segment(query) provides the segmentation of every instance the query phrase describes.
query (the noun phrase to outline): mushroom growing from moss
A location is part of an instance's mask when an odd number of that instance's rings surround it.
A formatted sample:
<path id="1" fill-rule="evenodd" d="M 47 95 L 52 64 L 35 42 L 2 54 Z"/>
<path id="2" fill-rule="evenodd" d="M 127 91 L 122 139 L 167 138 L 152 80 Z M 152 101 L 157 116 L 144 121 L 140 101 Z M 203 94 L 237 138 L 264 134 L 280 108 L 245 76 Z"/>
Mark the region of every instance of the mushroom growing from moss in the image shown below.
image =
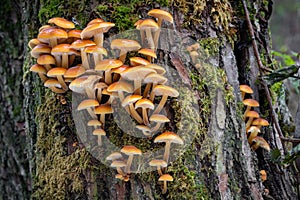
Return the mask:
<path id="1" fill-rule="evenodd" d="M 161 177 L 163 174 L 161 169 L 167 167 L 167 163 L 163 160 L 153 159 L 155 160 L 151 160 L 149 163 L 150 166 L 158 167 L 157 168 L 158 173 Z"/>
<path id="2" fill-rule="evenodd" d="M 154 143 L 163 142 L 165 142 L 165 150 L 164 154 L 163 159 L 164 160 L 168 163 L 170 151 L 170 147 L 171 143 L 179 144 L 183 145 L 183 140 L 176 134 L 172 132 L 167 131 L 163 133 L 155 138 Z"/>
<path id="3" fill-rule="evenodd" d="M 163 108 L 166 102 L 168 97 L 177 97 L 179 96 L 179 92 L 175 89 L 171 87 L 164 85 L 157 85 L 153 90 L 154 94 L 158 96 L 162 96 L 161 100 L 159 104 L 154 111 L 153 114 L 159 114 L 160 112 Z"/>
<path id="4" fill-rule="evenodd" d="M 112 161 L 120 159 L 123 159 L 123 157 L 121 153 L 117 152 L 115 152 L 111 153 L 108 157 L 107 155 L 106 160 Z"/>
<path id="5" fill-rule="evenodd" d="M 160 177 L 158 180 L 159 181 L 163 181 L 163 187 L 162 194 L 165 194 L 167 191 L 167 182 L 169 181 L 173 181 L 173 177 L 172 176 L 168 174 L 165 174 L 161 176 Z"/>
<path id="6" fill-rule="evenodd" d="M 125 173 L 130 174 L 130 170 L 132 163 L 134 154 L 135 155 L 142 155 L 142 151 L 134 146 L 126 145 L 128 146 L 124 146 L 121 150 L 121 152 L 129 156 L 127 160 L 127 164 L 125 168 Z"/>
<path id="7" fill-rule="evenodd" d="M 150 135 L 151 137 L 151 130 L 148 126 L 144 125 L 136 125 L 136 128 L 142 131 L 144 135 L 149 137 Z"/>
<path id="8" fill-rule="evenodd" d="M 55 25 L 64 29 L 71 29 L 75 28 L 75 24 L 73 22 L 69 21 L 66 19 L 59 17 L 55 17 L 48 20 L 49 25 L 50 24 L 55 24 Z"/>

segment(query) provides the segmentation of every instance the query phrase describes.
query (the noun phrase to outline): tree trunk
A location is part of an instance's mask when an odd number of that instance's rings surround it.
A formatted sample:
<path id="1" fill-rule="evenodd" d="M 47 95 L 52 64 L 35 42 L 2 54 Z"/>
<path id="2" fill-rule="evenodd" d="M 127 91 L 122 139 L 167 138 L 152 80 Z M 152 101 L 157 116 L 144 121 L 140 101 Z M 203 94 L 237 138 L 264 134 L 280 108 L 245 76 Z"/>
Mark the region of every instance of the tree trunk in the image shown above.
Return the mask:
<path id="1" fill-rule="evenodd" d="M 248 145 L 242 113 L 245 109 L 241 102 L 239 84 L 249 84 L 254 90 L 253 98 L 260 102 L 259 113 L 269 121 L 271 126 L 263 129 L 263 136 L 273 149 L 278 148 L 283 151 L 283 147 L 271 116 L 270 108 L 265 98 L 266 94 L 259 78 L 260 74 L 254 55 L 243 6 L 240 1 L 217 0 L 209 1 L 139 1 L 106 1 L 100 2 L 84 0 L 60 1 L 26 1 L 4 2 L 5 9 L 0 9 L 3 19 L 1 23 L 1 66 L 0 70 L 1 108 L 0 176 L 1 199 L 49 199 L 54 197 L 58 199 L 297 199 L 292 171 L 272 161 L 268 152 L 262 149 L 253 152 Z M 67 103 L 62 105 L 60 98 L 44 87 L 36 74 L 30 73 L 29 69 L 36 61 L 30 57 L 30 49 L 26 46 L 29 40 L 36 37 L 40 26 L 46 24 L 48 19 L 59 16 L 74 21 L 81 30 L 89 21 L 97 16 L 117 24 L 105 37 L 130 29 L 139 17 L 146 18 L 147 12 L 153 8 L 161 8 L 168 11 L 173 15 L 175 25 L 166 27 L 178 31 L 183 41 L 188 40 L 184 47 L 192 45 L 191 41 L 198 43 L 200 47 L 197 51 L 200 56 L 197 59 L 200 65 L 195 65 L 187 52 L 182 56 L 176 51 L 166 51 L 179 39 L 171 35 L 165 34 L 166 40 L 162 40 L 157 61 L 160 64 L 167 64 L 167 76 L 171 85 L 177 85 L 180 95 L 178 99 L 169 100 L 166 106 L 167 114 L 172 120 L 166 128 L 179 133 L 187 141 L 181 149 L 171 145 L 172 153 L 180 155 L 172 160 L 165 171 L 174 177 L 173 182 L 168 183 L 167 194 L 162 194 L 161 185 L 158 181 L 159 176 L 156 171 L 131 174 L 130 181 L 126 182 L 115 179 L 116 170 L 111 168 L 92 152 L 78 132 L 78 122 L 72 119 L 72 95 L 69 91 L 64 97 Z M 266 65 L 271 63 L 268 23 L 272 8 L 272 1 L 249 1 L 248 7 L 255 31 L 261 58 Z M 115 145 L 120 146 L 128 144 L 141 146 L 144 150 L 161 147 L 157 146 L 147 140 L 141 140 L 127 135 L 114 123 L 111 115 L 105 130 Z M 266 170 L 268 179 L 262 183 L 258 170 Z"/>

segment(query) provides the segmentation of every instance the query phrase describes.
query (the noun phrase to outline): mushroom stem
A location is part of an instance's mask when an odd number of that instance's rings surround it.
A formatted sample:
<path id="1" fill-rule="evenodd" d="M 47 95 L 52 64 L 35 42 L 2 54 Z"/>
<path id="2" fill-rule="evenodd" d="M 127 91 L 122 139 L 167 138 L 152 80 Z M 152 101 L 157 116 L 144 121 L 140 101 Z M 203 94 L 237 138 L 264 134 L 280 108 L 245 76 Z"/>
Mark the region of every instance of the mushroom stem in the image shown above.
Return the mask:
<path id="1" fill-rule="evenodd" d="M 151 32 L 151 29 L 148 28 L 144 31 L 146 31 L 146 36 L 149 46 L 149 48 L 154 50 L 155 46 Z"/>
<path id="2" fill-rule="evenodd" d="M 147 95 L 151 87 L 151 83 L 147 83 L 147 84 L 144 91 L 143 96 L 145 98 L 147 98 Z"/>
<path id="3" fill-rule="evenodd" d="M 82 66 L 86 69 L 90 69 L 87 55 L 85 51 L 84 52 L 84 48 L 81 48 L 80 52 L 81 51 Z"/>
<path id="4" fill-rule="evenodd" d="M 244 113 L 243 118 L 244 119 L 246 119 L 246 114 L 249 110 L 250 112 L 251 106 L 247 106 L 247 107 Z"/>
<path id="5" fill-rule="evenodd" d="M 157 132 L 155 131 L 159 130 L 160 127 L 162 123 L 157 123 L 151 130 L 151 132 Z"/>
<path id="6" fill-rule="evenodd" d="M 143 121 L 146 126 L 149 126 L 149 123 L 147 109 L 146 108 L 142 108 Z"/>
<path id="7" fill-rule="evenodd" d="M 169 159 L 170 148 L 171 142 L 170 141 L 166 141 L 165 150 L 163 160 L 166 161 L 167 164 Z"/>
<path id="8" fill-rule="evenodd" d="M 57 55 L 54 56 L 56 61 L 56 65 L 57 67 L 61 67 L 62 61 L 62 60 L 61 56 Z"/>
<path id="9" fill-rule="evenodd" d="M 150 94 L 150 101 L 152 101 L 153 102 L 155 95 L 153 91 L 153 89 L 157 84 L 158 83 L 153 83 L 152 90 Z"/>
<path id="10" fill-rule="evenodd" d="M 252 123 L 254 118 L 252 117 L 250 117 L 247 122 L 246 125 L 246 129 L 251 126 L 251 122 Z"/>
<path id="11" fill-rule="evenodd" d="M 103 33 L 99 33 L 99 34 L 94 35 L 94 41 L 98 47 L 102 47 L 103 45 Z"/>
<path id="12" fill-rule="evenodd" d="M 57 79 L 60 84 L 65 91 L 69 90 L 68 89 L 68 87 L 65 82 L 62 76 L 57 76 Z"/>
<path id="13" fill-rule="evenodd" d="M 42 73 L 38 73 L 39 76 L 43 83 L 49 79 Z"/>
<path id="14" fill-rule="evenodd" d="M 169 95 L 163 95 L 161 100 L 159 104 L 155 110 L 154 110 L 153 114 L 157 114 L 160 113 L 160 112 L 163 108 L 167 100 L 168 96 Z"/>
<path id="15" fill-rule="evenodd" d="M 95 53 L 93 53 L 94 65 L 95 67 L 100 60 L 99 54 Z M 101 60 L 102 60 L 102 59 L 101 58 Z"/>
<path id="16" fill-rule="evenodd" d="M 165 194 L 167 191 L 167 181 L 164 181 L 163 186 L 162 194 Z"/>
<path id="17" fill-rule="evenodd" d="M 135 90 L 134 94 L 141 95 L 141 80 L 139 79 L 135 79 L 134 82 L 134 92 Z"/>
<path id="18" fill-rule="evenodd" d="M 54 39 L 50 39 L 49 42 L 49 46 L 52 48 L 56 46 L 57 44 L 57 39 L 53 38 Z"/>
<path id="19" fill-rule="evenodd" d="M 112 79 L 111 74 L 111 70 L 109 69 L 105 71 L 105 83 L 109 85 L 110 83 L 111 85 Z"/>
<path id="20" fill-rule="evenodd" d="M 100 121 L 102 122 L 103 128 L 104 130 L 105 124 L 105 114 L 101 114 L 100 117 Z"/>
<path id="21" fill-rule="evenodd" d="M 102 94 L 102 89 L 97 89 L 97 99 L 101 104 Z"/>
<path id="22" fill-rule="evenodd" d="M 118 95 L 120 100 L 120 102 L 124 102 L 123 101 L 125 97 L 124 98 L 124 93 L 122 91 L 118 91 Z M 125 110 L 128 111 L 126 112 L 130 114 L 130 110 L 128 106 L 125 106 Z"/>
<path id="23" fill-rule="evenodd" d="M 129 174 L 130 173 L 130 169 L 133 159 L 133 155 L 129 155 L 125 169 L 125 173 Z"/>
<path id="24" fill-rule="evenodd" d="M 95 99 L 95 93 L 93 89 L 89 87 L 85 87 L 85 91 L 89 99 Z"/>
<path id="25" fill-rule="evenodd" d="M 89 113 L 92 118 L 93 119 L 97 119 L 97 117 L 93 110 L 91 108 L 87 108 L 88 113 Z"/>
<path id="26" fill-rule="evenodd" d="M 49 64 L 45 64 L 44 66 L 48 72 L 50 69 L 52 69 L 51 65 Z"/>
<path id="27" fill-rule="evenodd" d="M 245 94 L 245 92 L 241 92 L 242 98 L 242 100 L 244 100 Z"/>
<path id="28" fill-rule="evenodd" d="M 62 56 L 62 67 L 64 68 L 68 68 L 68 63 L 69 65 L 68 61 L 69 63 L 68 54 L 67 53 L 63 53 Z"/>
<path id="29" fill-rule="evenodd" d="M 127 52 L 121 49 L 120 52 L 119 60 L 123 62 L 124 64 L 127 54 Z"/>
<path id="30" fill-rule="evenodd" d="M 117 169 L 118 174 L 120 174 L 124 176 L 126 174 L 122 171 L 121 167 L 117 167 L 116 169 Z"/>
<path id="31" fill-rule="evenodd" d="M 156 49 L 158 46 L 158 42 L 161 29 L 162 21 L 164 21 L 160 18 L 159 17 L 157 23 L 159 27 L 155 33 L 154 38 L 154 43 Z"/>
<path id="32" fill-rule="evenodd" d="M 159 176 L 162 176 L 163 174 L 160 166 L 157 166 L 157 169 Z"/>
<path id="33" fill-rule="evenodd" d="M 129 103 L 130 112 L 132 117 L 140 124 L 144 123 L 143 122 L 143 120 L 137 112 L 134 107 L 133 103 L 131 103 L 130 105 Z"/>
<path id="34" fill-rule="evenodd" d="M 49 87 L 53 92 L 58 93 L 65 93 L 66 91 L 62 89 L 58 88 L 54 86 L 51 86 Z"/>
<path id="35" fill-rule="evenodd" d="M 98 135 L 98 140 L 97 141 L 99 146 L 102 146 L 102 138 L 101 137 L 103 136 Z"/>

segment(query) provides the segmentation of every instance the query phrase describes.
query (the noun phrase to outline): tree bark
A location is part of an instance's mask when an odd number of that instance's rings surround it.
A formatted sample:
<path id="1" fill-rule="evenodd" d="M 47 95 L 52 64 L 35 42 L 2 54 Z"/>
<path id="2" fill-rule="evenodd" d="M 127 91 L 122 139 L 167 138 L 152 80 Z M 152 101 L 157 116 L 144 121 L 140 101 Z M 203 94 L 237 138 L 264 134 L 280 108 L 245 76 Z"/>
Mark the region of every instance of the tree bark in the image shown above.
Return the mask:
<path id="1" fill-rule="evenodd" d="M 264 129 L 264 137 L 272 148 L 284 149 L 271 119 L 269 107 L 265 98 L 265 92 L 260 82 L 260 73 L 255 59 L 243 8 L 241 1 L 215 0 L 206 2 L 198 1 L 151 1 L 134 3 L 111 1 L 98 2 L 85 0 L 86 1 L 31 1 L 5 2 L 6 9 L 0 9 L 1 16 L 5 16 L 0 26 L 5 28 L 0 33 L 2 43 L 0 77 L 1 102 L 0 163 L 0 177 L 1 199 L 49 199 L 54 197 L 58 199 L 297 199 L 292 171 L 272 161 L 268 152 L 261 149 L 255 152 L 251 150 L 247 141 L 245 126 L 241 116 L 244 110 L 238 84 L 249 84 L 255 91 L 252 97 L 260 102 L 259 111 L 272 125 Z M 171 120 L 168 128 L 175 131 L 185 127 L 184 133 L 189 131 L 194 133 L 194 138 L 177 159 L 171 161 L 166 171 L 174 177 L 174 182 L 168 183 L 168 192 L 163 195 L 156 171 L 144 173 L 131 174 L 130 181 L 126 182 L 115 179 L 116 170 L 108 167 L 100 162 L 84 145 L 83 139 L 78 136 L 72 116 L 72 96 L 70 92 L 63 96 L 67 103 L 63 105 L 57 96 L 43 87 L 37 75 L 30 73 L 28 68 L 36 62 L 30 57 L 30 51 L 27 46 L 28 41 L 37 36 L 38 28 L 43 25 L 52 17 L 63 17 L 74 21 L 81 30 L 92 18 L 101 17 L 107 21 L 116 22 L 117 26 L 107 36 L 130 28 L 138 17 L 146 18 L 148 11 L 153 8 L 160 8 L 170 11 L 174 18 L 175 25 L 167 27 L 181 32 L 182 39 L 191 38 L 200 45 L 198 52 L 202 61 L 201 66 L 195 67 L 188 54 L 180 58 L 175 52 L 159 51 L 157 63 L 168 63 L 169 78 L 175 70 L 175 78 L 168 80 L 174 85 L 180 79 L 183 89 L 179 91 L 184 98 L 179 102 L 173 99 L 167 102 L 166 107 Z M 272 1 L 249 1 L 248 6 L 255 31 L 261 57 L 266 64 L 271 63 L 268 23 L 272 10 Z M 106 132 L 117 145 L 125 145 L 127 141 L 132 142 L 141 140 L 129 138 L 111 121 L 106 126 Z M 267 171 L 268 179 L 262 183 L 258 172 L 263 169 Z M 166 46 L 177 38 L 169 37 L 161 43 Z M 189 99 L 185 95 L 194 96 Z M 182 116 L 190 116 L 183 119 Z"/>

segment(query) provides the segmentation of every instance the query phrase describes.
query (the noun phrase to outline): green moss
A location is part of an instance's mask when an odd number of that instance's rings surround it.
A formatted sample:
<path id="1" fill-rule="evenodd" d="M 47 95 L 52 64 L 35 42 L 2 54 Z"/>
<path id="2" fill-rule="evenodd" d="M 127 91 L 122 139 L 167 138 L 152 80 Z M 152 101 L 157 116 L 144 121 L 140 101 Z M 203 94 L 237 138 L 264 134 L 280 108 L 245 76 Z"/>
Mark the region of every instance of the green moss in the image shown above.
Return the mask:
<path id="1" fill-rule="evenodd" d="M 220 44 L 220 42 L 218 38 L 205 38 L 200 40 L 199 39 L 199 43 L 202 48 L 202 50 L 200 50 L 200 55 L 201 59 L 203 56 L 205 60 L 211 56 L 215 56 L 219 54 Z"/>

